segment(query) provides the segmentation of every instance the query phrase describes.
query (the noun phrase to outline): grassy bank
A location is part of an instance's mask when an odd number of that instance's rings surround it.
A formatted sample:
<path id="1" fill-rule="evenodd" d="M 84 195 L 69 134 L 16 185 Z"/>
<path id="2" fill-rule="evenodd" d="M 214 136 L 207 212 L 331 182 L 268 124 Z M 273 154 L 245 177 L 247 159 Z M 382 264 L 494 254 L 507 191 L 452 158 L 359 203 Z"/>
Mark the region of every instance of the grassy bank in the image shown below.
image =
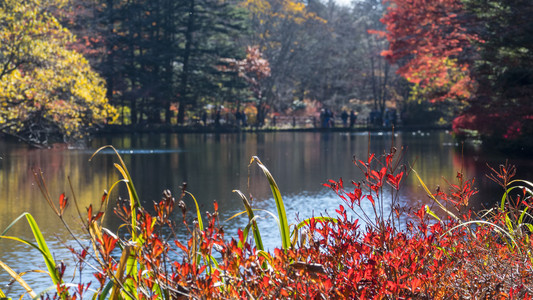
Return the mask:
<path id="1" fill-rule="evenodd" d="M 119 156 L 116 168 L 123 178 L 110 188 L 110 192 L 122 184 L 126 186 L 128 197 L 117 202 L 113 215 L 106 215 L 109 198 L 105 193 L 99 206 L 77 207 L 74 190 L 69 195 L 51 196 L 41 176 L 37 174 L 37 181 L 54 213 L 62 220 L 66 209 L 77 210 L 86 236 L 72 236 L 79 243 L 70 249 L 77 258 L 76 271 L 94 274 L 95 281 L 70 283 L 61 259 L 51 255 L 36 223 L 30 215 L 21 216 L 31 227 L 36 241 L 19 241 L 40 252 L 47 266 L 42 276 L 49 276 L 52 289 L 42 293 L 44 298 L 77 299 L 303 299 L 440 299 L 487 298 L 528 299 L 533 293 L 532 273 L 533 259 L 530 237 L 533 228 L 529 211 L 533 186 L 530 182 L 514 179 L 514 166 L 504 165 L 495 168 L 489 178 L 502 187 L 502 195 L 496 195 L 498 206 L 485 211 L 475 212 L 463 209 L 476 192 L 474 181 L 466 178 L 459 172 L 455 181 L 436 191 L 430 191 L 415 171 L 401 165 L 403 151 L 392 148 L 386 153 L 354 161 L 354 167 L 359 168 L 366 179 L 360 182 L 338 179 L 325 183 L 344 201 L 332 214 L 306 219 L 297 224 L 288 224 L 282 196 L 272 175 L 256 156 L 251 159 L 249 168 L 261 168 L 271 188 L 277 211 L 270 213 L 280 232 L 279 248 L 269 252 L 265 251 L 250 195 L 235 191 L 243 203 L 243 213 L 249 217 L 249 223 L 234 237 L 226 237 L 218 217 L 218 206 L 215 201 L 210 212 L 201 213 L 194 197 L 185 186 L 173 196 L 169 190 L 151 209 L 142 206 L 126 166 Z M 417 207 L 402 207 L 398 196 L 406 176 L 415 176 L 426 191 L 430 204 Z M 22 285 L 31 297 L 39 297 L 41 292 L 26 284 L 23 275 L 12 271 L 8 262 L 0 262 L 0 266 Z M 102 226 L 104 218 L 120 218 L 123 224 L 116 232 Z M 175 233 L 185 226 L 189 237 L 180 240 Z M 0 233 L 3 239 L 16 239 L 6 230 Z M 185 198 L 196 204 L 190 209 L 185 206 Z M 66 231 L 72 225 L 64 222 Z"/>

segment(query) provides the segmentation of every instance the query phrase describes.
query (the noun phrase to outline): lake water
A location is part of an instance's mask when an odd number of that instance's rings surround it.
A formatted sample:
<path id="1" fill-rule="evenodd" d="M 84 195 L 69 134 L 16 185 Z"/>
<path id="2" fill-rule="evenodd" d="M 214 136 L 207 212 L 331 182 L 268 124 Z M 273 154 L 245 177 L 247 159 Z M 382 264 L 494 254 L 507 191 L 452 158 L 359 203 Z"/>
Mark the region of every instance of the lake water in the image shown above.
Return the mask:
<path id="1" fill-rule="evenodd" d="M 257 155 L 268 168 L 276 179 L 284 199 L 290 223 L 302 219 L 328 211 L 331 215 L 341 202 L 334 193 L 321 185 L 329 179 L 343 178 L 346 182 L 363 179 L 360 170 L 352 163 L 353 157 L 365 159 L 368 152 L 382 153 L 390 148 L 392 139 L 398 148 L 405 147 L 403 162 L 411 165 L 424 180 L 430 189 L 447 184 L 443 178 L 453 181 L 458 171 L 463 168 L 467 177 L 476 177 L 476 185 L 483 191 L 473 199 L 472 206 L 478 208 L 495 203 L 501 195 L 500 189 L 484 176 L 487 171 L 487 162 L 494 167 L 505 161 L 505 156 L 490 154 L 482 148 L 464 151 L 446 131 L 419 132 L 375 133 L 333 132 L 293 132 L 214 134 L 154 134 L 106 136 L 93 139 L 87 149 L 60 149 L 42 150 L 30 148 L 23 144 L 0 140 L 0 232 L 14 219 L 24 212 L 29 212 L 35 217 L 56 257 L 68 261 L 71 257 L 62 244 L 72 245 L 71 239 L 44 199 L 35 183 L 33 172 L 41 170 L 45 179 L 50 193 L 56 202 L 62 192 L 73 198 L 68 179 L 81 206 L 98 205 L 104 190 L 109 188 L 120 176 L 112 164 L 118 161 L 112 151 L 106 150 L 88 161 L 94 151 L 104 145 L 114 145 L 124 159 L 144 204 L 150 207 L 153 200 L 160 200 L 163 189 L 169 189 L 177 196 L 182 182 L 187 182 L 189 190 L 199 202 L 202 211 L 211 211 L 214 199 L 218 202 L 222 223 L 228 236 L 236 236 L 237 228 L 246 225 L 246 217 L 225 221 L 229 217 L 243 210 L 242 202 L 232 190 L 239 189 L 254 196 L 253 206 L 275 212 L 276 210 L 266 179 L 257 166 L 248 167 L 251 156 Z M 19 272 L 46 268 L 39 254 L 20 244 L 0 239 L 0 259 Z M 399 201 L 406 206 L 428 200 L 415 177 L 411 176 L 404 181 Z M 259 224 L 267 248 L 271 249 L 280 245 L 279 233 L 274 220 L 265 213 Z M 23 276 L 38 292 L 52 283 L 41 274 L 30 273 Z M 510 161 L 519 167 L 520 176 L 531 180 L 532 161 L 510 157 Z M 30 240 L 34 239 L 25 221 L 20 221 L 7 234 Z M 10 277 L 0 269 L 0 288 L 5 291 Z M 68 217 L 75 234 L 82 234 L 76 219 Z M 111 228 L 119 226 L 116 218 L 108 217 L 105 224 Z M 21 293 L 19 287 L 11 287 L 12 297 Z M 192 200 L 187 199 L 188 208 L 194 206 Z M 119 196 L 112 193 L 112 200 Z"/>

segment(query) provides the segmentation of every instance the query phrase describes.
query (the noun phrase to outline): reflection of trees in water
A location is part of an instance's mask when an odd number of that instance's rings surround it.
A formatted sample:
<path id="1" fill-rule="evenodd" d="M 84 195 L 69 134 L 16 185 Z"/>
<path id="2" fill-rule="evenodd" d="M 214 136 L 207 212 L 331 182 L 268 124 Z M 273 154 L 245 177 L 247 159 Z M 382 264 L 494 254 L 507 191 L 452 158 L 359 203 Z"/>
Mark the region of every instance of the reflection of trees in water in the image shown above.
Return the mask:
<path id="1" fill-rule="evenodd" d="M 64 192 L 70 199 L 70 205 L 65 216 L 72 229 L 83 240 L 83 232 L 80 221 L 76 216 L 72 193 L 68 181 L 69 176 L 83 216 L 86 215 L 85 207 L 92 203 L 97 208 L 101 200 L 103 191 L 119 178 L 113 170 L 111 156 L 107 155 L 97 156 L 92 162 L 88 162 L 91 152 L 74 150 L 58 149 L 46 150 L 34 149 L 5 141 L 0 141 L 0 209 L 0 232 L 13 220 L 24 212 L 28 212 L 33 215 L 42 231 L 53 254 L 59 259 L 63 259 L 68 264 L 73 264 L 70 260 L 71 256 L 68 250 L 64 248 L 63 242 L 69 245 L 77 247 L 58 218 L 47 204 L 35 182 L 33 171 L 42 171 L 45 180 L 52 199 L 58 201 L 60 194 Z M 45 269 L 41 256 L 34 250 L 19 243 L 0 240 L 0 259 L 19 272 L 34 269 Z M 33 241 L 33 236 L 25 219 L 21 219 L 7 234 Z M 41 275 L 33 274 L 28 274 L 23 277 L 34 287 L 38 289 L 49 286 L 51 282 Z M 6 273 L 0 272 L 0 283 L 7 283 L 9 279 Z M 14 294 L 22 294 L 21 290 L 16 283 L 13 289 Z M 106 222 L 105 226 L 113 227 L 110 222 Z"/>
<path id="2" fill-rule="evenodd" d="M 41 171 L 53 200 L 58 200 L 61 193 L 65 193 L 71 199 L 72 193 L 68 181 L 69 176 L 72 183 L 79 204 L 82 209 L 92 203 L 98 205 L 104 190 L 110 186 L 112 182 L 117 180 L 118 176 L 110 170 L 112 164 L 109 157 L 96 157 L 92 162 L 88 162 L 91 153 L 77 151 L 59 150 L 42 150 L 25 147 L 17 147 L 11 148 L 12 144 L 3 144 L 2 151 L 2 159 L 0 165 L 0 185 L 2 192 L 2 201 L 0 201 L 0 228 L 4 228 L 17 216 L 24 212 L 30 212 L 35 218 L 43 231 L 48 232 L 55 232 L 61 224 L 44 199 L 35 183 L 33 172 Z M 20 234 L 24 235 L 26 231 L 25 226 L 14 226 L 10 234 L 16 235 Z M 74 206 L 69 210 L 74 214 Z"/>

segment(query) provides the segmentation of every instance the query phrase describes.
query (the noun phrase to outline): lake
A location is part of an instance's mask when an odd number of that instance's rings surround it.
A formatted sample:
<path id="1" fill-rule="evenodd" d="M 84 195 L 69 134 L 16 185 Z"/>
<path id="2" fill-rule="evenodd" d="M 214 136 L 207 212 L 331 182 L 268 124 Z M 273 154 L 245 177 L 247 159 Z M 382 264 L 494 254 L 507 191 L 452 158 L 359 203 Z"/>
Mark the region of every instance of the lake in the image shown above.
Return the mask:
<path id="1" fill-rule="evenodd" d="M 377 132 L 372 134 L 351 132 L 285 132 L 217 134 L 132 134 L 102 136 L 92 140 L 87 149 L 34 149 L 22 144 L 0 139 L 0 231 L 22 213 L 29 212 L 35 217 L 56 257 L 68 261 L 71 256 L 62 244 L 72 245 L 72 240 L 44 199 L 35 183 L 33 172 L 42 172 L 52 197 L 56 202 L 62 192 L 73 198 L 70 182 L 80 206 L 98 205 L 104 191 L 120 178 L 112 163 L 118 162 L 116 155 L 109 148 L 89 160 L 95 150 L 104 145 L 114 145 L 126 163 L 143 204 L 152 207 L 152 202 L 160 199 L 163 190 L 168 189 L 178 196 L 182 182 L 187 182 L 188 189 L 198 200 L 202 211 L 211 211 L 214 199 L 218 202 L 222 224 L 227 236 L 236 236 L 237 228 L 246 225 L 246 216 L 224 221 L 243 209 L 242 200 L 231 190 L 238 189 L 254 197 L 252 206 L 275 212 L 276 208 L 266 179 L 257 166 L 248 167 L 251 157 L 257 155 L 271 172 L 278 184 L 285 203 L 290 223 L 305 218 L 322 214 L 326 211 L 332 214 L 341 202 L 333 192 L 322 185 L 329 179 L 343 178 L 346 182 L 363 179 L 361 172 L 353 163 L 353 158 L 366 159 L 368 151 L 380 154 L 389 149 L 393 140 L 397 148 L 404 147 L 403 162 L 413 167 L 432 191 L 438 186 L 446 187 L 446 180 L 453 181 L 462 168 L 467 178 L 476 177 L 476 185 L 482 190 L 470 203 L 476 209 L 496 203 L 503 191 L 483 175 L 488 171 L 486 164 L 496 167 L 507 159 L 480 146 L 463 150 L 446 131 L 419 131 L 395 133 Z M 19 272 L 45 268 L 40 255 L 26 246 L 2 239 L 0 243 L 0 259 Z M 428 200 L 414 175 L 404 180 L 399 201 L 406 206 L 418 204 Z M 259 221 L 266 248 L 272 249 L 281 245 L 278 230 L 274 220 L 265 213 Z M 522 178 L 531 180 L 532 160 L 510 157 L 510 162 L 517 165 Z M 41 274 L 30 273 L 23 276 L 38 292 L 52 283 Z M 7 234 L 30 240 L 34 239 L 25 221 L 19 221 Z M 81 235 L 79 221 L 72 217 L 74 208 L 71 204 L 68 220 L 75 233 Z M 0 288 L 5 291 L 9 276 L 0 270 Z M 104 224 L 111 228 L 118 228 L 119 222 L 110 215 Z M 12 296 L 20 295 L 20 288 L 16 286 L 11 288 Z M 186 202 L 189 209 L 195 205 L 189 197 Z M 114 193 L 111 198 L 113 204 L 119 194 Z"/>

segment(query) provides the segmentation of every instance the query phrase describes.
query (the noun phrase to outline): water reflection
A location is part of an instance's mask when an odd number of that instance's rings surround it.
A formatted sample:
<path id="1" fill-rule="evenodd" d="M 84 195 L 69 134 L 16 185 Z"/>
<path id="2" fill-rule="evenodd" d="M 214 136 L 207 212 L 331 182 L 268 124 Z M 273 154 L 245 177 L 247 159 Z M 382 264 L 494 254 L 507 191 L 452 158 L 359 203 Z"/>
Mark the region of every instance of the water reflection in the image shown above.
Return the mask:
<path id="1" fill-rule="evenodd" d="M 68 181 L 69 177 L 81 207 L 97 205 L 104 190 L 120 177 L 112 165 L 118 160 L 108 148 L 88 162 L 93 151 L 104 145 L 115 145 L 129 169 L 138 192 L 145 205 L 151 207 L 152 201 L 160 199 L 162 190 L 169 188 L 176 196 L 183 181 L 187 182 L 189 191 L 195 195 L 203 211 L 212 209 L 212 201 L 218 200 L 222 221 L 242 210 L 241 200 L 231 190 L 238 189 L 253 196 L 255 207 L 276 211 L 268 184 L 258 167 L 247 168 L 251 157 L 256 154 L 270 170 L 276 179 L 282 193 L 291 222 L 295 222 L 297 211 L 300 219 L 320 214 L 327 210 L 332 214 L 339 203 L 339 199 L 321 184 L 330 179 L 361 180 L 363 175 L 352 162 L 354 158 L 364 159 L 370 151 L 381 155 L 394 144 L 404 151 L 403 162 L 415 168 L 431 189 L 445 185 L 443 177 L 453 182 L 458 170 L 464 169 L 467 178 L 476 176 L 478 185 L 490 192 L 478 195 L 473 205 L 477 207 L 494 200 L 494 189 L 485 189 L 489 182 L 482 174 L 487 172 L 486 162 L 496 166 L 505 159 L 480 152 L 463 152 L 448 133 L 439 132 L 376 133 L 369 137 L 367 133 L 322 133 L 280 132 L 276 133 L 208 134 L 155 134 L 106 136 L 94 139 L 89 150 L 35 150 L 14 142 L 0 141 L 0 229 L 4 228 L 17 216 L 26 211 L 32 213 L 49 241 L 64 240 L 69 243 L 70 239 L 48 207 L 34 182 L 33 170 L 42 170 L 50 192 L 56 200 L 62 192 L 73 197 Z M 45 267 L 37 253 L 28 254 L 28 249 L 17 244 L 1 241 L 0 246 L 0 260 L 7 262 L 18 271 Z M 401 196 L 404 204 L 426 201 L 427 197 L 423 193 L 415 177 L 411 175 L 405 182 Z M 266 246 L 272 248 L 279 245 L 279 234 L 273 220 L 266 217 L 260 220 Z M 13 226 L 9 234 L 28 239 L 32 238 L 26 223 Z M 531 162 L 526 160 L 511 160 L 522 170 L 521 177 L 530 178 Z M 229 235 L 235 235 L 237 227 L 247 223 L 244 218 L 223 223 Z M 46 288 L 47 282 L 36 281 L 40 276 L 24 275 L 30 282 Z M 67 257 L 57 241 L 52 250 L 61 258 Z M 107 218 L 106 225 L 115 229 L 118 224 L 116 218 Z M 6 283 L 9 277 L 0 271 L 0 284 Z M 117 190 L 112 196 L 114 200 L 121 191 Z M 187 199 L 189 208 L 194 205 Z"/>

